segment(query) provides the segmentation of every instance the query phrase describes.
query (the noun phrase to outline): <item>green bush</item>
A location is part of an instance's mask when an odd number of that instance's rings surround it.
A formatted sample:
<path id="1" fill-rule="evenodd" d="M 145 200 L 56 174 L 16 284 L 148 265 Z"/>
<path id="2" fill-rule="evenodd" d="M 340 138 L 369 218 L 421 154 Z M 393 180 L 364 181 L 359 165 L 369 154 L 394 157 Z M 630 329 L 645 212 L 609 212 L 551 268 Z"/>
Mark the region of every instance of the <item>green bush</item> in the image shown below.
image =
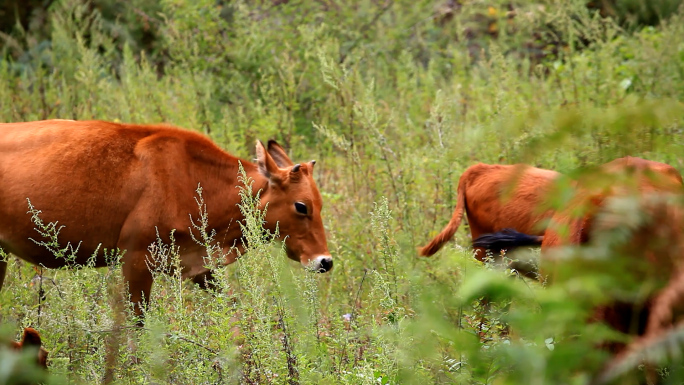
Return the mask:
<path id="1" fill-rule="evenodd" d="M 455 244 L 431 259 L 418 259 L 416 248 L 426 243 L 447 222 L 455 205 L 458 177 L 472 163 L 524 162 L 578 176 L 580 167 L 598 165 L 627 154 L 667 162 L 681 170 L 682 127 L 684 88 L 684 18 L 678 11 L 655 26 L 626 28 L 587 9 L 585 1 L 556 2 L 541 8 L 537 2 L 518 2 L 514 20 L 508 25 L 505 2 L 466 2 L 448 23 L 440 24 L 435 1 L 183 1 L 113 1 L 57 0 L 48 5 L 41 28 L 7 29 L 0 64 L 0 122 L 56 118 L 93 119 L 143 123 L 165 122 L 207 134 L 224 149 L 243 158 L 251 157 L 255 139 L 278 139 L 295 158 L 317 159 L 316 177 L 325 205 L 323 216 L 336 268 L 328 275 L 314 275 L 287 261 L 281 248 L 259 229 L 260 214 L 248 196 L 243 201 L 250 249 L 236 264 L 218 269 L 217 293 L 206 293 L 173 273 L 178 256 L 173 244 L 156 244 L 150 251 L 169 268 L 157 271 L 144 329 L 135 328 L 122 293 L 122 279 L 114 250 L 110 268 L 38 271 L 44 279 L 36 280 L 34 266 L 10 256 L 6 285 L 0 293 L 0 323 L 38 326 L 50 354 L 50 372 L 70 383 L 266 383 L 311 384 L 512 383 L 588 383 L 609 357 L 595 345 L 607 338 L 620 338 L 604 326 L 586 322 L 591 308 L 602 301 L 610 275 L 568 267 L 572 279 L 547 288 L 512 276 L 512 272 L 477 262 L 469 252 L 467 230 L 458 231 Z M 483 13 L 497 21 L 500 34 L 467 38 L 465 31 Z M 555 55 L 534 56 L 530 51 L 547 42 L 535 32 L 551 25 L 561 41 Z M 671 364 L 669 380 L 680 379 L 677 362 Z M 478 298 L 493 298 L 492 306 L 482 307 Z M 202 218 L 201 205 L 192 218 Z"/>

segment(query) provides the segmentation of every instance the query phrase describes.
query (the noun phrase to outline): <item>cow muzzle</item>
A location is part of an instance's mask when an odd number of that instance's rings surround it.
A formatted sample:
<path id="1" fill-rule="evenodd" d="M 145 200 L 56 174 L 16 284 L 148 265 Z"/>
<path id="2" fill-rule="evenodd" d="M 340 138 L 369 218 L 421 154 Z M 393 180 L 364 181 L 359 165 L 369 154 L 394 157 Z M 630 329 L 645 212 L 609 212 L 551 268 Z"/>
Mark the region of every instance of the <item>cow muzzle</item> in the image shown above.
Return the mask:
<path id="1" fill-rule="evenodd" d="M 324 273 L 330 271 L 333 267 L 333 260 L 331 256 L 322 255 L 315 258 L 309 264 L 309 268 L 315 272 Z"/>

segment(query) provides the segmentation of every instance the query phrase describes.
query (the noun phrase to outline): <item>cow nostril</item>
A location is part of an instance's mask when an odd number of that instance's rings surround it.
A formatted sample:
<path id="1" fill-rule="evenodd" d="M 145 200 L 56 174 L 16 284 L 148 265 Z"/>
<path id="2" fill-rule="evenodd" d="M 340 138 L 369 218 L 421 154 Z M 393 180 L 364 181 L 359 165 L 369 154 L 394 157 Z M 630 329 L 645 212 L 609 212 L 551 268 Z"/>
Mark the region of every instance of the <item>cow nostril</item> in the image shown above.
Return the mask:
<path id="1" fill-rule="evenodd" d="M 333 262 L 332 258 L 328 257 L 326 258 L 322 258 L 320 261 L 320 271 L 322 272 L 326 272 L 331 270 L 333 266 Z"/>

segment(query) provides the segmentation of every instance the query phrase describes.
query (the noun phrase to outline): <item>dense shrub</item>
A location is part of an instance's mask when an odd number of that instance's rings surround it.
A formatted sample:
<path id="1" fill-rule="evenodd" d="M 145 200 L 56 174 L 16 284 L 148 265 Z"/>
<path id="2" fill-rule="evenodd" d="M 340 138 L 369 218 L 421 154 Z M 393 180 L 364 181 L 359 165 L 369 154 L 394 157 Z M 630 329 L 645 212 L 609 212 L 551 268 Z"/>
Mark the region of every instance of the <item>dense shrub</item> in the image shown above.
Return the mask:
<path id="1" fill-rule="evenodd" d="M 175 275 L 157 274 L 145 329 L 135 329 L 127 316 L 116 252 L 108 269 L 44 270 L 9 256 L 9 275 L 0 294 L 0 322 L 38 327 L 50 352 L 51 373 L 72 383 L 527 383 L 587 383 L 609 357 L 595 344 L 614 335 L 603 326 L 587 323 L 587 313 L 600 300 L 606 275 L 576 271 L 577 278 L 549 288 L 508 276 L 514 273 L 476 262 L 466 248 L 453 245 L 431 259 L 418 259 L 416 247 L 424 244 L 446 223 L 455 205 L 457 176 L 473 162 L 523 162 L 576 175 L 575 169 L 630 155 L 667 162 L 681 170 L 684 81 L 684 21 L 680 12 L 657 11 L 663 22 L 627 26 L 587 8 L 586 2 L 516 2 L 512 19 L 507 2 L 464 2 L 447 23 L 439 19 L 441 3 L 426 0 L 364 1 L 165 1 L 64 0 L 49 2 L 8 2 L 3 4 L 0 73 L 0 122 L 53 118 L 113 120 L 144 123 L 165 122 L 206 133 L 223 148 L 241 157 L 252 157 L 255 139 L 275 138 L 287 147 L 294 158 L 317 159 L 316 176 L 325 204 L 323 215 L 336 267 L 330 275 L 313 275 L 290 263 L 258 228 L 259 214 L 247 198 L 243 204 L 250 216 L 250 250 L 237 264 L 220 269 L 219 291 L 211 296 Z M 158 244 L 154 250 L 171 265 L 178 262 L 171 245 Z M 6 27 L 10 7 L 19 8 L 20 26 Z M 467 230 L 457 233 L 456 245 L 468 246 Z M 677 363 L 662 374 L 681 380 Z M 486 295 L 496 301 L 484 309 L 478 299 Z M 511 335 L 504 333 L 504 322 L 510 323 Z"/>

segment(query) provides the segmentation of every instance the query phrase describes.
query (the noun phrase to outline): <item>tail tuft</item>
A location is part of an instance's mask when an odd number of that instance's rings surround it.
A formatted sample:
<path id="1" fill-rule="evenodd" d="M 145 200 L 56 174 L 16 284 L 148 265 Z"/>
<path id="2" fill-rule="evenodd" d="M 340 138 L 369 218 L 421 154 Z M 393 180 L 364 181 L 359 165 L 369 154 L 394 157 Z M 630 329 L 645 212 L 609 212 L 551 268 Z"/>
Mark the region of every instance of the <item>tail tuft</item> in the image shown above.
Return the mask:
<path id="1" fill-rule="evenodd" d="M 494 251 L 506 250 L 510 250 L 517 247 L 528 246 L 540 246 L 543 240 L 543 236 L 538 236 L 521 233 L 513 229 L 508 228 L 495 233 L 485 234 L 473 240 L 472 244 L 474 247 L 478 247 Z"/>
<path id="2" fill-rule="evenodd" d="M 442 248 L 442 246 L 452 238 L 457 228 L 452 232 L 450 228 L 448 227 L 439 234 L 428 244 L 421 248 L 420 253 L 421 256 L 431 256 L 433 255 Z"/>

